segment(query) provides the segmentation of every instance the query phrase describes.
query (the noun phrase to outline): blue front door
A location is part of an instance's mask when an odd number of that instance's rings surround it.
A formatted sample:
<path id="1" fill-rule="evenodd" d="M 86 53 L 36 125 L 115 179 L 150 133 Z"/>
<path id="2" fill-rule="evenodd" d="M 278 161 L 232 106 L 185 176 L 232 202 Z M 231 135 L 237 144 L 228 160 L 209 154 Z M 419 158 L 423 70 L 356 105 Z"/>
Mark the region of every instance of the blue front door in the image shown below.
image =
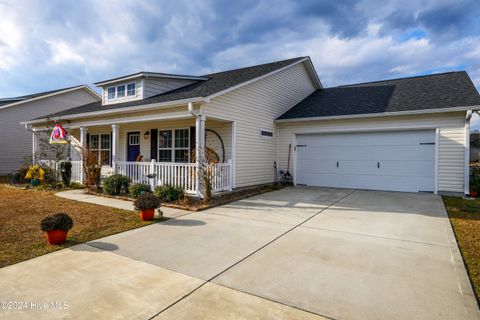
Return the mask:
<path id="1" fill-rule="evenodd" d="M 140 132 L 131 132 L 127 134 L 127 161 L 136 161 L 136 160 L 140 153 Z"/>

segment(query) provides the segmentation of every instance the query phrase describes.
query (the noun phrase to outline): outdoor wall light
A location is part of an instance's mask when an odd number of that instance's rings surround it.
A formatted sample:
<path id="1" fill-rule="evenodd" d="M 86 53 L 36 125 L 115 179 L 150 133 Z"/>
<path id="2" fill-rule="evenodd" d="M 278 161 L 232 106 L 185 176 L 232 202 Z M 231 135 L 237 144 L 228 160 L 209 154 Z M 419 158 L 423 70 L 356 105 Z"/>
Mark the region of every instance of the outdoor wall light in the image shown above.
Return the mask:
<path id="1" fill-rule="evenodd" d="M 144 139 L 147 140 L 148 140 L 150 133 L 150 131 L 146 131 L 144 134 Z"/>

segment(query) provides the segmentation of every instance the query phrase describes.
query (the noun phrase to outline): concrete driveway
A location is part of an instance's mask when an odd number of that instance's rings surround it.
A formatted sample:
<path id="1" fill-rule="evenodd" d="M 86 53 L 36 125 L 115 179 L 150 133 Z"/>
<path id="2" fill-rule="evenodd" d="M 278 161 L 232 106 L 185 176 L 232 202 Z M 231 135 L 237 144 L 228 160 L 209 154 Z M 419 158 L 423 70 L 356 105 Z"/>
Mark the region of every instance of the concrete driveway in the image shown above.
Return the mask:
<path id="1" fill-rule="evenodd" d="M 0 269 L 0 299 L 38 303 L 65 302 L 68 307 L 61 309 L 50 307 L 41 309 L 29 307 L 22 310 L 0 310 L 0 318 L 37 318 L 68 317 L 72 318 L 204 319 L 480 319 L 478 308 L 441 199 L 434 195 L 331 189 L 305 189 L 287 188 L 223 206 L 90 242 L 12 266 Z"/>

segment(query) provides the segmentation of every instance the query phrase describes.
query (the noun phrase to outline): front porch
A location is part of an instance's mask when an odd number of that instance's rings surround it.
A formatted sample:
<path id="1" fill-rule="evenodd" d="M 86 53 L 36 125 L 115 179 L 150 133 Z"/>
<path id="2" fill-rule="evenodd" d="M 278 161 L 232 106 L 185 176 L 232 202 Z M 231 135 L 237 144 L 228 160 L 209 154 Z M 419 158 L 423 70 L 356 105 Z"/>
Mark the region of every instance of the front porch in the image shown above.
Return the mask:
<path id="1" fill-rule="evenodd" d="M 182 187 L 187 193 L 202 196 L 204 179 L 200 179 L 199 169 L 204 174 L 208 176 L 212 192 L 216 193 L 231 190 L 234 186 L 234 165 L 232 154 L 232 146 L 234 142 L 234 126 L 232 122 L 213 119 L 199 119 L 191 117 L 184 119 L 159 120 L 127 123 L 98 124 L 93 123 L 70 128 L 65 124 L 70 133 L 72 144 L 70 155 L 72 166 L 72 181 L 83 182 L 84 178 L 82 162 L 82 148 L 86 148 L 95 153 L 102 168 L 102 179 L 113 174 L 119 174 L 129 177 L 133 183 L 149 184 L 153 190 L 157 186 L 168 185 Z M 196 154 L 205 154 L 204 159 L 197 159 Z M 34 152 L 38 146 L 34 143 Z"/>

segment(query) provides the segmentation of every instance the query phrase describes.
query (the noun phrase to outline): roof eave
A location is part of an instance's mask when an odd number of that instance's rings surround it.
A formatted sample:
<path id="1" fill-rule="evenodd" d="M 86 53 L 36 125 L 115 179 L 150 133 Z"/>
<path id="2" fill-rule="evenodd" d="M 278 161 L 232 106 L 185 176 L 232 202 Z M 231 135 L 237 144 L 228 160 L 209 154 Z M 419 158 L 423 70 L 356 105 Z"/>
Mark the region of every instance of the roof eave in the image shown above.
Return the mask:
<path id="1" fill-rule="evenodd" d="M 143 111 L 147 111 L 153 109 L 160 109 L 181 106 L 190 103 L 205 102 L 205 99 L 199 97 L 193 98 L 157 103 L 142 105 L 133 106 L 122 108 L 118 108 L 106 110 L 100 110 L 92 112 L 87 112 L 69 115 L 38 119 L 21 122 L 20 124 L 26 125 L 33 124 L 42 123 L 48 121 L 66 120 L 70 120 L 92 116 L 120 114 L 125 113 Z"/>
<path id="2" fill-rule="evenodd" d="M 15 106 L 26 103 L 39 100 L 57 95 L 66 93 L 80 89 L 82 89 L 86 91 L 99 100 L 101 100 L 101 96 L 96 92 L 86 85 L 81 85 L 67 89 L 44 95 L 41 95 L 34 98 L 29 99 L 25 99 L 13 103 L 0 106 L 0 109 L 2 109 Z"/>
<path id="3" fill-rule="evenodd" d="M 442 113 L 463 111 L 474 110 L 480 110 L 480 105 L 476 105 L 472 106 L 468 106 L 445 108 L 431 109 L 427 109 L 408 111 L 387 112 L 363 114 L 345 115 L 332 116 L 314 117 L 293 118 L 283 119 L 277 119 L 274 121 L 278 123 L 297 122 L 320 121 L 348 119 L 363 118 L 376 117 L 393 116 L 408 115 L 429 114 Z"/>
<path id="4" fill-rule="evenodd" d="M 177 79 L 190 80 L 199 81 L 208 80 L 208 77 L 187 76 L 181 75 L 161 75 L 153 73 L 143 72 L 138 73 L 127 76 L 111 79 L 94 83 L 94 85 L 99 87 L 115 83 L 137 79 L 144 78 L 149 78 L 170 79 Z"/>

